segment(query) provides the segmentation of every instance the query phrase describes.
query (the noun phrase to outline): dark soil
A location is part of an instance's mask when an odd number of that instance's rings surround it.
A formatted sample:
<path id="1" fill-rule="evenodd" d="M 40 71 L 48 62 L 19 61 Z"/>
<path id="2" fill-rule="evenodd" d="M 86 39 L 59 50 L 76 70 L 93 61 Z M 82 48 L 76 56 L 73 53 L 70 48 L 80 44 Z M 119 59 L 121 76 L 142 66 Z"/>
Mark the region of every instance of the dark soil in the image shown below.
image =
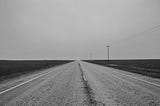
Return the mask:
<path id="1" fill-rule="evenodd" d="M 131 72 L 140 74 L 148 76 L 155 78 L 160 78 L 160 59 L 146 59 L 142 60 L 109 60 L 111 61 L 103 60 L 84 60 L 84 61 L 92 63 L 101 65 L 114 68 L 122 70 Z"/>

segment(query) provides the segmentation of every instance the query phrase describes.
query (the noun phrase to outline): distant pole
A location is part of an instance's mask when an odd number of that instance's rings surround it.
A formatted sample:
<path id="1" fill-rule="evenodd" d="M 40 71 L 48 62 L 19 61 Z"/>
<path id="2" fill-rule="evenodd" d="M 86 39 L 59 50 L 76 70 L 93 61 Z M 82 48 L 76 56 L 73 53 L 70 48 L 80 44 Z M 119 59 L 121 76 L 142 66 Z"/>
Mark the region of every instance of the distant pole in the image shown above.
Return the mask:
<path id="1" fill-rule="evenodd" d="M 108 51 L 107 56 L 108 54 L 107 58 L 108 56 L 108 62 L 110 59 L 109 55 L 110 57 L 110 46 L 107 46 L 107 53 Z"/>
<path id="2" fill-rule="evenodd" d="M 90 60 L 92 60 L 92 53 L 90 53 Z"/>

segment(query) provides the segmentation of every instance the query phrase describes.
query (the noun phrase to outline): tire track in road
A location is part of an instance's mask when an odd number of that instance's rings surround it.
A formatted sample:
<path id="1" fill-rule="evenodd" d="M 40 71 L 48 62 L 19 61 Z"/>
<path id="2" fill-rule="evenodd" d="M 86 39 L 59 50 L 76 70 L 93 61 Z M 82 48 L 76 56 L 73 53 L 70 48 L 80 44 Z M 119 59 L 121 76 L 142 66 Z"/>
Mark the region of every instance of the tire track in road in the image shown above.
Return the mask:
<path id="1" fill-rule="evenodd" d="M 80 73 L 81 71 L 81 76 L 83 84 L 84 93 L 86 94 L 88 104 L 86 105 L 91 106 L 105 106 L 105 104 L 103 102 L 99 101 L 98 102 L 95 98 L 95 95 L 91 87 L 88 82 L 86 77 L 83 72 L 83 70 L 79 62 Z"/>

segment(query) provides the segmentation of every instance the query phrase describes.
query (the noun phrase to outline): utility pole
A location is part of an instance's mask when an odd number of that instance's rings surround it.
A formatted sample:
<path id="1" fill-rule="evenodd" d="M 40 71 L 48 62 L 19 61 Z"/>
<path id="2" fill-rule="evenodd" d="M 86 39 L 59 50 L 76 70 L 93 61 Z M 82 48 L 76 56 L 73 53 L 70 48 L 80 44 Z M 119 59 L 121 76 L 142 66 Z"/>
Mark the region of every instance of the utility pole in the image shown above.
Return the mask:
<path id="1" fill-rule="evenodd" d="M 109 58 L 110 54 L 110 46 L 108 46 L 110 45 L 106 46 L 107 48 L 107 52 L 108 60 L 109 62 L 110 56 Z"/>
<path id="2" fill-rule="evenodd" d="M 90 53 L 90 60 L 92 60 L 92 53 Z"/>

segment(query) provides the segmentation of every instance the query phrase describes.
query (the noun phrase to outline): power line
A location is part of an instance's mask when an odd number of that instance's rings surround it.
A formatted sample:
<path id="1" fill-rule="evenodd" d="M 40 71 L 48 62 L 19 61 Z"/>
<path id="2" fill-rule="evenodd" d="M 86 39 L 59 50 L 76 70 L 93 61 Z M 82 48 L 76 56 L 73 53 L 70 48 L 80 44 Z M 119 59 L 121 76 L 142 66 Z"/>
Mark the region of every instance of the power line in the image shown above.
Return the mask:
<path id="1" fill-rule="evenodd" d="M 147 33 L 147 32 L 154 32 L 154 31 L 160 30 L 160 29 L 157 28 L 160 28 L 160 25 L 158 25 L 148 29 L 134 35 L 140 35 L 140 34 L 143 35 L 144 33 Z M 157 30 L 156 30 L 157 29 Z"/>
<path id="2" fill-rule="evenodd" d="M 115 41 L 115 45 L 114 43 L 113 46 L 118 44 L 119 42 L 123 42 L 127 40 L 131 40 L 129 39 L 134 38 L 138 36 L 139 38 L 139 36 L 143 36 L 145 33 L 154 32 L 160 30 L 160 25 L 159 25 L 152 27 L 143 31 L 132 35 L 124 39 L 120 40 L 116 42 Z"/>

